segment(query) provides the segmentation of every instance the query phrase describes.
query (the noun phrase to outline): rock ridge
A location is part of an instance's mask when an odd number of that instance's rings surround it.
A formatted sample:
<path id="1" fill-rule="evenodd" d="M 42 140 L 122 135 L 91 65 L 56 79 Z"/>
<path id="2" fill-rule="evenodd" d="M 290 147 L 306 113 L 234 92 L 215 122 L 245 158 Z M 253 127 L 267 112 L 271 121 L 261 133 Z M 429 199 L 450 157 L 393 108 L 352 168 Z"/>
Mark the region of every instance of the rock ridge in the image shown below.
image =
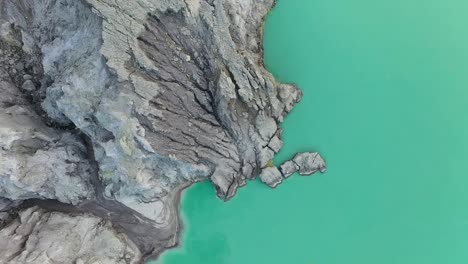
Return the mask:
<path id="1" fill-rule="evenodd" d="M 0 0 L 0 241 L 14 240 L 18 242 L 0 247 L 0 263 L 96 263 L 139 263 L 177 245 L 180 228 L 178 209 L 180 191 L 196 182 L 211 180 L 219 198 L 229 201 L 246 182 L 257 177 L 273 188 L 297 171 L 302 176 L 325 171 L 325 162 L 317 152 L 300 153 L 279 167 L 272 165 L 273 156 L 283 147 L 281 124 L 286 116 L 301 99 L 302 93 L 296 86 L 277 82 L 263 66 L 263 25 L 265 17 L 274 4 L 273 0 L 250 1 L 228 0 L 169 0 L 161 1 L 139 0 Z M 55 233 L 62 233 L 71 240 L 59 239 Z"/>

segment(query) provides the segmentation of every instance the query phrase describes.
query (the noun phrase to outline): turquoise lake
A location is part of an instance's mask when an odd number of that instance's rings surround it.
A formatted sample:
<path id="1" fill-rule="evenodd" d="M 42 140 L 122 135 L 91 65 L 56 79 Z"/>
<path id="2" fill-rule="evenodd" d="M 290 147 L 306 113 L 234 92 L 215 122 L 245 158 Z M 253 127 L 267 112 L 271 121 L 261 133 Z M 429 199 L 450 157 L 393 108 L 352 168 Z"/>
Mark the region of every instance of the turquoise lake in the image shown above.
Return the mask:
<path id="1" fill-rule="evenodd" d="M 265 59 L 267 68 L 281 81 L 295 83 L 304 91 L 304 97 L 283 124 L 285 146 L 276 160 L 276 165 L 300 151 L 319 151 L 328 162 L 327 173 L 308 177 L 294 176 L 273 190 L 257 181 L 251 182 L 230 202 L 225 203 L 216 198 L 214 188 L 207 182 L 195 185 L 185 192 L 182 203 L 185 227 L 180 248 L 168 251 L 155 263 L 166 264 L 468 264 L 468 0 L 396 0 L 392 1 L 350 0 L 280 0 L 268 18 L 265 33 Z"/>

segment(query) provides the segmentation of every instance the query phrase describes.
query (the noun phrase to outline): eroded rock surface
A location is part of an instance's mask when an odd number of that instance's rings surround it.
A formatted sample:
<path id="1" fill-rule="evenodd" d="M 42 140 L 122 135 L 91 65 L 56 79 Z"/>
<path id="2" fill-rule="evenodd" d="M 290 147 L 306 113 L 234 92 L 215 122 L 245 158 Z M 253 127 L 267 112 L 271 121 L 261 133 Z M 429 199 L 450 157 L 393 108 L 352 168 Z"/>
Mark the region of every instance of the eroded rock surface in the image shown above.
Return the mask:
<path id="1" fill-rule="evenodd" d="M 112 227 L 111 223 L 91 215 L 77 215 L 73 216 L 57 212 L 49 212 L 34 206 L 19 212 L 18 217 L 11 222 L 8 226 L 0 230 L 0 263 L 16 263 L 20 264 L 33 263 L 51 264 L 56 263 L 91 263 L 114 264 L 138 263 L 141 257 L 137 248 L 128 239 L 125 234 L 116 232 Z"/>
<path id="2" fill-rule="evenodd" d="M 13 39 L 4 38 L 0 42 L 0 46 L 3 54 L 0 60 L 0 89 L 0 197 L 12 200 L 22 200 L 34 198 L 54 199 L 64 203 L 76 204 L 82 200 L 94 198 L 94 188 L 91 182 L 92 169 L 87 157 L 87 151 L 84 144 L 75 133 L 55 129 L 46 125 L 40 118 L 27 98 L 27 94 L 22 92 L 14 83 L 15 79 L 20 81 L 24 80 L 21 74 L 24 70 L 23 54 Z M 11 25 L 4 24 L 1 32 L 5 34 L 9 31 L 13 35 Z"/>
<path id="3" fill-rule="evenodd" d="M 264 169 L 263 169 L 259 176 L 262 182 L 263 182 L 273 188 L 274 188 L 280 184 L 281 182 L 282 184 L 283 178 L 282 173 L 275 167 L 269 167 Z"/>
<path id="4" fill-rule="evenodd" d="M 104 263 L 134 263 L 158 254 L 163 250 L 176 245 L 179 231 L 178 212 L 179 192 L 196 181 L 212 180 L 220 198 L 226 200 L 234 196 L 238 188 L 257 176 L 273 188 L 293 173 L 309 174 L 326 169 L 324 162 L 317 153 L 305 153 L 282 165 L 280 170 L 272 164 L 272 159 L 282 146 L 280 124 L 303 95 L 296 86 L 278 83 L 263 67 L 262 30 L 264 18 L 274 4 L 273 0 L 250 1 L 230 0 L 170 0 L 160 1 L 138 0 L 0 0 L 0 195 L 5 206 L 0 207 L 0 241 L 14 237 L 24 242 L 5 247 L 2 261 L 17 263 L 49 262 L 92 263 L 94 257 Z M 70 252 L 74 242 L 55 237 L 59 232 L 72 233 L 77 240 L 89 242 L 92 247 L 83 246 L 76 252 Z M 57 239 L 63 243 L 63 251 L 54 250 Z M 86 238 L 87 231 L 94 235 Z"/>
<path id="5" fill-rule="evenodd" d="M 280 166 L 280 170 L 284 177 L 288 177 L 297 172 L 299 172 L 299 174 L 304 176 L 311 175 L 317 172 L 325 172 L 326 166 L 324 159 L 320 155 L 320 154 L 316 152 L 310 153 L 312 152 L 305 152 L 296 154 L 292 160 L 287 161 Z"/>

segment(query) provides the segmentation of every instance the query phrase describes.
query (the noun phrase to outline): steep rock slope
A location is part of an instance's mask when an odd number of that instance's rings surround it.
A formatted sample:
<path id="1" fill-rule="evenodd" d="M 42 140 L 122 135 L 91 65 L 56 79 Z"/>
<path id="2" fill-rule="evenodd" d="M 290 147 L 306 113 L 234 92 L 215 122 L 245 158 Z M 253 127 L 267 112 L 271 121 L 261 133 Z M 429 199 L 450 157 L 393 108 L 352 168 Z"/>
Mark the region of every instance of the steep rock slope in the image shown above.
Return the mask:
<path id="1" fill-rule="evenodd" d="M 126 248 L 132 248 L 131 253 L 116 252 L 131 257 L 119 259 L 123 264 L 141 260 L 176 244 L 179 228 L 177 206 L 180 191 L 194 182 L 211 179 L 221 199 L 228 200 L 236 194 L 236 190 L 258 175 L 266 184 L 275 187 L 296 170 L 305 175 L 325 170 L 325 163 L 318 153 L 301 153 L 279 170 L 270 162 L 282 146 L 280 124 L 303 95 L 295 86 L 279 83 L 263 68 L 262 31 L 263 21 L 274 0 L 170 0 L 160 1 L 138 0 L 133 1 L 115 0 L 0 0 L 2 75 L 0 89 L 2 100 L 0 115 L 0 196 L 7 202 L 0 219 L 4 229 L 31 225 L 21 218 L 31 210 L 39 210 L 38 214 L 68 219 L 69 225 L 54 225 L 48 228 L 87 230 L 93 226 L 74 225 L 77 216 L 90 222 L 105 221 L 108 232 L 121 232 L 126 238 L 118 241 Z M 29 258 L 30 251 L 47 252 L 49 246 L 34 248 L 17 248 L 0 256 L 0 261 L 22 261 L 32 264 L 36 258 Z M 51 263 L 62 258 L 77 261 L 75 253 L 63 250 L 64 256 L 47 255 Z M 45 245 L 51 245 L 53 236 L 46 232 L 38 238 Z M 33 205 L 39 205 L 44 209 L 26 209 Z M 22 206 L 10 203 L 27 200 Z M 7 232 L 0 233 L 1 237 L 15 235 Z M 35 226 L 40 229 L 47 223 Z"/>

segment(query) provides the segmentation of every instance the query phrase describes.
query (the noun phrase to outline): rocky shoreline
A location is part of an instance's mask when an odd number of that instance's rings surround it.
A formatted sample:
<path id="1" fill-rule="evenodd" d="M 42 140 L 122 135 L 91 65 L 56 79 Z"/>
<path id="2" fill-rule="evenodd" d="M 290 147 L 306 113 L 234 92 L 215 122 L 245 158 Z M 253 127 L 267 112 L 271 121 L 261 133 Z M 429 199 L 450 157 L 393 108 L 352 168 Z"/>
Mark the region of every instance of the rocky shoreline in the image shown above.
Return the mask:
<path id="1" fill-rule="evenodd" d="M 130 1 L 118 0 L 0 0 L 0 263 L 139 263 L 177 245 L 181 226 L 178 217 L 180 194 L 183 189 L 199 181 L 210 180 L 216 188 L 218 197 L 227 201 L 236 194 L 237 189 L 258 176 L 266 184 L 275 187 L 295 172 L 306 175 L 325 171 L 325 163 L 318 153 L 300 153 L 278 168 L 272 164 L 273 157 L 282 147 L 280 124 L 303 95 L 294 85 L 278 83 L 263 65 L 263 22 L 275 1 L 203 0 Z"/>

